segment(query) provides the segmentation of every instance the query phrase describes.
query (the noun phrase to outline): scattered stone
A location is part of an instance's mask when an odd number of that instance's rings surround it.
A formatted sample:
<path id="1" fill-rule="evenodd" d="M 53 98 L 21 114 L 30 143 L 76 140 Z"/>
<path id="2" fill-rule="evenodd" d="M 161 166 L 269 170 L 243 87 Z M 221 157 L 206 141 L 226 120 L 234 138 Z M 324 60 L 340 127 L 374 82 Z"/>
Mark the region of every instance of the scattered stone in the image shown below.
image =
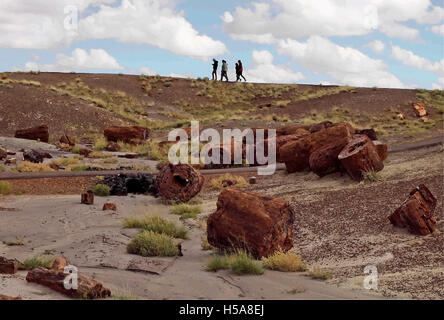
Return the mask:
<path id="1" fill-rule="evenodd" d="M 380 171 L 385 167 L 377 151 L 375 146 L 368 136 L 364 135 L 355 135 L 348 145 L 347 144 L 341 152 L 338 157 L 342 165 L 351 178 L 357 181 L 361 181 L 363 172 L 376 171 Z"/>
<path id="2" fill-rule="evenodd" d="M 78 289 L 65 289 L 64 281 L 67 276 L 63 271 L 51 270 L 40 267 L 28 272 L 26 279 L 28 282 L 40 284 L 50 288 L 51 289 L 71 297 L 76 298 L 90 299 L 105 298 L 111 296 L 111 291 L 103 286 L 101 283 L 89 277 L 77 273 L 77 277 Z"/>
<path id="3" fill-rule="evenodd" d="M 59 271 L 63 272 L 65 267 L 67 267 L 69 264 L 67 260 L 65 258 L 61 257 L 57 257 L 54 261 L 52 265 L 51 269 L 55 271 Z"/>
<path id="4" fill-rule="evenodd" d="M 369 137 L 371 141 L 378 140 L 377 135 L 374 129 L 362 129 L 364 130 L 356 131 L 356 134 L 363 134 Z"/>
<path id="5" fill-rule="evenodd" d="M 347 145 L 347 140 L 342 139 L 334 143 L 329 144 L 322 147 L 318 149 L 311 154 L 309 159 L 310 169 L 316 174 L 321 177 L 331 173 L 336 172 L 341 170 L 341 164 L 338 158 L 338 156 L 343 149 Z"/>
<path id="6" fill-rule="evenodd" d="M 249 178 L 249 184 L 253 185 L 256 184 L 257 184 L 257 178 L 254 176 L 253 176 Z"/>
<path id="7" fill-rule="evenodd" d="M 59 141 L 60 143 L 65 144 L 70 146 L 74 146 L 75 144 L 74 140 L 70 137 L 68 135 L 64 134 L 63 137 L 62 135 Z"/>
<path id="8" fill-rule="evenodd" d="M 182 164 L 174 165 L 169 163 L 161 169 L 156 178 L 155 185 L 160 195 L 167 200 L 186 202 L 190 200 L 200 192 L 204 182 L 204 178 L 203 175 L 191 166 L 187 164 Z"/>
<path id="9" fill-rule="evenodd" d="M 35 163 L 41 163 L 46 158 L 51 159 L 52 157 L 49 153 L 44 151 L 33 149 L 31 150 L 25 150 L 23 153 L 23 158 L 26 162 L 27 161 Z"/>
<path id="10" fill-rule="evenodd" d="M 120 196 L 126 196 L 130 193 L 137 194 L 150 194 L 157 197 L 157 188 L 155 187 L 155 183 L 153 175 L 148 173 L 139 173 L 137 174 L 120 174 L 112 176 L 108 176 L 100 183 L 105 184 L 111 188 L 110 193 L 111 195 Z"/>
<path id="11" fill-rule="evenodd" d="M 103 211 L 107 211 L 108 210 L 113 211 L 117 211 L 117 208 L 115 204 L 111 203 L 105 203 L 103 207 Z"/>
<path id="12" fill-rule="evenodd" d="M 435 231 L 436 227 L 436 218 L 432 215 L 437 204 L 437 200 L 425 185 L 421 184 L 410 192 L 409 196 L 407 198 L 395 212 L 387 217 L 394 226 L 402 228 L 407 228 L 411 233 L 419 235 L 428 235 Z"/>
<path id="13" fill-rule="evenodd" d="M 208 242 L 215 247 L 224 250 L 246 249 L 253 255 L 258 258 L 268 256 L 280 248 L 285 251 L 290 250 L 293 246 L 293 233 L 294 213 L 289 204 L 286 200 L 265 195 L 231 188 L 227 188 L 219 195 L 216 212 L 210 215 L 207 221 L 207 234 Z"/>
<path id="14" fill-rule="evenodd" d="M 21 296 L 13 297 L 0 294 L 0 300 L 22 300 L 22 297 Z"/>
<path id="15" fill-rule="evenodd" d="M 427 112 L 423 103 L 417 102 L 415 103 L 413 103 L 413 108 L 415 113 L 417 117 L 423 117 L 427 115 Z"/>
<path id="16" fill-rule="evenodd" d="M 147 140 L 148 140 L 151 134 L 151 130 L 147 128 L 143 127 L 135 126 L 130 127 L 110 126 L 104 129 L 104 134 L 108 141 L 119 142 L 117 141 L 122 141 L 127 143 L 138 144 Z"/>
<path id="17" fill-rule="evenodd" d="M 376 140 L 377 141 L 373 141 L 374 146 L 375 144 L 376 150 L 381 160 L 381 161 L 385 161 L 387 159 L 388 155 L 388 149 L 387 145 L 381 142 Z"/>
<path id="18" fill-rule="evenodd" d="M 4 257 L 0 257 L 0 274 L 13 274 L 17 273 L 18 270 L 17 261 L 12 259 L 8 259 Z"/>
<path id="19" fill-rule="evenodd" d="M 44 124 L 37 127 L 29 128 L 30 129 L 17 130 L 15 133 L 15 138 L 19 138 L 23 139 L 40 141 L 42 142 L 46 142 L 46 144 L 49 140 L 49 136 L 48 125 Z"/>
<path id="20" fill-rule="evenodd" d="M 81 194 L 81 203 L 84 204 L 89 205 L 93 205 L 94 203 L 94 193 L 90 190 L 89 190 L 85 193 Z"/>
<path id="21" fill-rule="evenodd" d="M 287 143 L 279 149 L 281 160 L 285 163 L 288 173 L 309 170 L 309 158 L 312 153 L 323 146 L 333 143 L 347 143 L 351 140 L 354 129 L 347 123 L 339 123 L 310 134 L 300 139 Z"/>
<path id="22" fill-rule="evenodd" d="M 116 152 L 120 151 L 121 147 L 118 143 L 114 142 L 110 142 L 107 146 L 106 149 L 107 151 L 112 152 Z"/>

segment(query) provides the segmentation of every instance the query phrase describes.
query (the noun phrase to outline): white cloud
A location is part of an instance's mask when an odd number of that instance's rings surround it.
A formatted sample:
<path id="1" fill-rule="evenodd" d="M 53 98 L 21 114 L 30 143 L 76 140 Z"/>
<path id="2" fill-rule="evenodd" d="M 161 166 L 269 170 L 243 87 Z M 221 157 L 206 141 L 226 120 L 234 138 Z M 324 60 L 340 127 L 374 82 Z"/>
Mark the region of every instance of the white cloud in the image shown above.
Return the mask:
<path id="1" fill-rule="evenodd" d="M 49 49 L 66 47 L 76 41 L 92 39 L 114 39 L 123 43 L 149 44 L 176 54 L 204 60 L 226 53 L 227 49 L 224 44 L 205 35 L 201 35 L 184 16 L 183 12 L 177 12 L 175 8 L 176 0 L 122 0 L 120 5 L 109 6 L 113 3 L 119 3 L 115 0 L 40 0 L 37 6 L 33 0 L 0 0 L 0 48 Z M 64 27 L 65 21 L 69 15 L 63 12 L 66 5 L 78 6 L 79 14 L 78 30 L 68 30 Z M 92 6 L 101 5 L 94 13 L 90 14 Z"/>
<path id="2" fill-rule="evenodd" d="M 444 37 L 444 24 L 440 24 L 442 25 L 433 26 L 431 29 L 432 32 L 441 36 Z"/>
<path id="3" fill-rule="evenodd" d="M 22 67 L 13 69 L 13 71 L 37 71 L 62 72 L 81 71 L 94 69 L 109 70 L 120 70 L 124 69 L 116 60 L 115 58 L 110 55 L 103 49 L 91 49 L 88 51 L 78 48 L 72 52 L 71 57 L 64 54 L 57 54 L 54 64 L 40 64 L 36 62 L 28 62 Z"/>
<path id="4" fill-rule="evenodd" d="M 432 89 L 444 90 L 444 77 L 441 77 L 437 79 L 437 83 L 433 83 L 432 85 Z"/>
<path id="5" fill-rule="evenodd" d="M 404 64 L 415 68 L 419 70 L 424 70 L 435 73 L 440 75 L 444 75 L 444 59 L 438 62 L 433 63 L 427 59 L 417 55 L 410 51 L 401 48 L 397 46 L 392 46 L 392 57 L 400 61 Z"/>
<path id="6" fill-rule="evenodd" d="M 258 51 L 254 50 L 252 54 L 253 64 L 253 68 L 245 70 L 244 75 L 249 82 L 268 83 L 292 83 L 300 81 L 306 78 L 304 76 L 301 72 L 295 72 L 291 70 L 285 66 L 277 65 L 273 64 L 274 56 L 268 51 Z"/>
<path id="7" fill-rule="evenodd" d="M 385 48 L 385 44 L 381 41 L 379 40 L 375 40 L 371 42 L 365 45 L 365 46 L 369 48 L 375 52 L 377 53 L 381 53 L 383 52 Z"/>
<path id="8" fill-rule="evenodd" d="M 432 5 L 430 0 L 411 0 L 407 1 L 395 0 L 364 0 L 360 1 L 350 0 L 270 0 L 262 2 L 254 2 L 248 7 L 237 7 L 233 13 L 225 14 L 231 18 L 225 21 L 225 31 L 236 39 L 256 41 L 261 35 L 268 34 L 276 38 L 291 38 L 295 39 L 312 35 L 331 36 L 352 36 L 369 34 L 376 31 L 380 31 L 391 37 L 397 37 L 405 39 L 413 39 L 419 37 L 419 30 L 401 24 L 412 19 L 421 24 L 435 24 L 440 22 L 443 18 L 444 9 Z"/>
<path id="9" fill-rule="evenodd" d="M 288 55 L 294 60 L 299 62 L 305 68 L 315 72 L 319 72 L 332 77 L 337 84 L 370 87 L 374 86 L 383 87 L 405 88 L 404 84 L 395 76 L 386 70 L 388 68 L 383 61 L 370 58 L 358 50 L 350 47 L 344 47 L 337 45 L 324 37 L 316 36 L 312 36 L 305 42 L 300 42 L 289 39 L 280 41 L 277 49 L 279 54 Z"/>

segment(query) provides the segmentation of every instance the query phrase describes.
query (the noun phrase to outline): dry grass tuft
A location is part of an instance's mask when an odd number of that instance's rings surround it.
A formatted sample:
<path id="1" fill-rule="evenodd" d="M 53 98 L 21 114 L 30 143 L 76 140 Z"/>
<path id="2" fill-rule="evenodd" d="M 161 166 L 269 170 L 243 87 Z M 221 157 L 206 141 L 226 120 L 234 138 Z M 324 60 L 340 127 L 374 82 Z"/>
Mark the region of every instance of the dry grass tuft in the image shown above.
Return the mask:
<path id="1" fill-rule="evenodd" d="M 307 270 L 306 264 L 302 262 L 302 259 L 300 255 L 293 252 L 284 252 L 281 250 L 276 252 L 272 255 L 266 258 L 262 258 L 265 267 L 271 270 L 274 270 L 286 272 L 302 272 Z"/>
<path id="2" fill-rule="evenodd" d="M 242 188 L 248 187 L 249 185 L 243 176 L 235 176 L 231 174 L 227 173 L 217 178 L 212 179 L 210 182 L 212 188 L 218 190 L 222 190 L 229 186 L 227 182 L 229 181 L 233 183 L 231 186 L 233 187 Z"/>

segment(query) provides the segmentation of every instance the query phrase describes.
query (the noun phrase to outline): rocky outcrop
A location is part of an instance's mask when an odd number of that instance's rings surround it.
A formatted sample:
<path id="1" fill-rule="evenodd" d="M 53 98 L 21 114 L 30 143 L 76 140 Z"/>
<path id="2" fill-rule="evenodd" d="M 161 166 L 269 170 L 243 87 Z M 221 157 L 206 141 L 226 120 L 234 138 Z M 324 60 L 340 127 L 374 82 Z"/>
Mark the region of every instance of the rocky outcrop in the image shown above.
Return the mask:
<path id="1" fill-rule="evenodd" d="M 144 141 L 149 139 L 152 131 L 148 128 L 136 126 L 127 127 L 115 126 L 110 126 L 104 129 L 104 134 L 108 141 L 116 142 L 121 141 L 134 144 L 139 144 Z"/>
<path id="2" fill-rule="evenodd" d="M 160 169 L 155 182 L 156 187 L 159 193 L 164 199 L 183 202 L 187 202 L 194 197 L 200 192 L 204 182 L 204 176 L 191 166 L 187 164 L 181 164 L 175 165 L 171 164 L 167 164 Z"/>
<path id="3" fill-rule="evenodd" d="M 46 144 L 49 140 L 49 134 L 48 125 L 44 124 L 37 127 L 30 128 L 21 130 L 17 130 L 15 133 L 15 138 L 19 138 L 23 139 L 40 141 L 42 142 L 46 142 Z"/>
<path id="4" fill-rule="evenodd" d="M 219 195 L 216 212 L 210 215 L 207 221 L 207 237 L 210 244 L 215 247 L 224 250 L 229 250 L 244 249 L 248 251 L 257 258 L 268 256 L 277 250 L 281 249 L 285 251 L 290 250 L 293 246 L 293 233 L 294 213 L 289 204 L 286 200 L 265 195 L 236 189 L 232 188 L 228 188 Z"/>
<path id="5" fill-rule="evenodd" d="M 437 204 L 437 200 L 425 185 L 421 184 L 410 192 L 409 196 L 407 198 L 395 212 L 387 217 L 394 226 L 402 228 L 407 228 L 412 233 L 418 235 L 427 235 L 433 232 L 436 228 L 436 218 L 432 215 Z"/>

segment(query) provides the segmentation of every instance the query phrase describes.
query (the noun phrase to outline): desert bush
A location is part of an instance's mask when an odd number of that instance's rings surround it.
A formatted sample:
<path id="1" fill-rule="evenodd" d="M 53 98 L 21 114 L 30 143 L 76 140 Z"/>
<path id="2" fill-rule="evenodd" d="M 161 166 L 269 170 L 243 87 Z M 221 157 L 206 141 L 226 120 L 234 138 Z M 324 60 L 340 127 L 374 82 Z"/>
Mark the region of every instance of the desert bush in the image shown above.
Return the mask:
<path id="1" fill-rule="evenodd" d="M 128 253 L 137 254 L 143 256 L 176 256 L 179 252 L 178 247 L 174 244 L 174 240 L 171 236 L 164 234 L 157 233 L 152 231 L 144 231 L 139 234 L 127 245 L 127 249 Z"/>
<path id="2" fill-rule="evenodd" d="M 225 181 L 229 181 L 236 182 L 232 185 L 233 187 L 242 188 L 250 186 L 242 176 L 235 176 L 231 174 L 227 173 L 217 178 L 212 179 L 210 182 L 211 187 L 214 189 L 221 190 L 225 188 L 226 187 L 224 183 Z"/>
<path id="3" fill-rule="evenodd" d="M 108 142 L 104 136 L 98 136 L 94 138 L 94 150 L 97 151 L 101 151 L 105 150 L 108 144 Z"/>
<path id="4" fill-rule="evenodd" d="M 52 265 L 56 257 L 52 256 L 37 256 L 32 258 L 26 259 L 23 263 L 24 269 L 28 270 L 32 270 L 36 268 L 41 267 L 49 269 Z"/>
<path id="5" fill-rule="evenodd" d="M 332 278 L 332 275 L 328 272 L 322 269 L 318 266 L 314 266 L 309 272 L 309 276 L 314 279 L 325 280 Z"/>
<path id="6" fill-rule="evenodd" d="M 78 166 L 74 166 L 69 169 L 72 171 L 84 171 L 88 169 L 90 167 L 87 165 L 80 165 Z"/>
<path id="7" fill-rule="evenodd" d="M 80 150 L 80 147 L 76 145 L 75 145 L 71 148 L 71 152 L 75 154 L 79 154 Z"/>
<path id="8" fill-rule="evenodd" d="M 370 171 L 362 173 L 362 177 L 364 182 L 367 183 L 371 183 L 381 181 L 382 178 L 381 177 L 379 173 L 373 170 Z"/>
<path id="9" fill-rule="evenodd" d="M 209 261 L 206 269 L 209 271 L 217 271 L 223 269 L 230 269 L 230 272 L 236 275 L 243 275 L 247 274 L 260 275 L 264 273 L 262 265 L 253 259 L 251 255 L 244 251 L 240 250 L 236 252 L 229 255 L 219 256 L 221 255 L 213 255 Z"/>
<path id="10" fill-rule="evenodd" d="M 48 164 L 42 163 L 33 163 L 28 161 L 24 161 L 22 162 L 16 166 L 16 170 L 20 172 L 47 172 L 54 171 Z"/>
<path id="11" fill-rule="evenodd" d="M 9 182 L 4 181 L 0 181 L 0 195 L 7 195 L 11 193 L 12 192 L 12 188 Z"/>
<path id="12" fill-rule="evenodd" d="M 286 272 L 302 272 L 307 270 L 306 265 L 302 261 L 301 256 L 293 252 L 283 252 L 281 249 L 270 256 L 262 258 L 265 267 L 269 269 L 274 270 Z"/>
<path id="13" fill-rule="evenodd" d="M 181 204 L 177 204 L 173 206 L 173 207 L 170 211 L 170 213 L 181 216 L 181 219 L 195 218 L 197 215 L 201 213 L 201 207 L 196 205 Z"/>
<path id="14" fill-rule="evenodd" d="M 152 231 L 161 234 L 165 234 L 172 237 L 185 239 L 187 234 L 187 230 L 185 228 L 176 226 L 173 222 L 164 219 L 158 216 L 146 216 L 142 218 L 126 218 L 123 223 L 125 228 L 137 228 L 142 229 L 148 231 Z"/>
<path id="15" fill-rule="evenodd" d="M 88 156 L 88 158 L 95 159 L 103 159 L 107 157 L 108 156 L 103 153 L 98 151 L 95 151 L 91 152 Z"/>
<path id="16" fill-rule="evenodd" d="M 96 184 L 92 189 L 94 195 L 98 196 L 105 197 L 110 195 L 111 188 L 108 186 L 104 184 Z"/>
<path id="17" fill-rule="evenodd" d="M 74 158 L 62 158 L 55 160 L 51 161 L 50 166 L 53 165 L 58 167 L 63 166 L 61 167 L 66 167 L 70 165 L 78 164 L 79 162 L 79 160 Z"/>
<path id="18" fill-rule="evenodd" d="M 219 270 L 229 269 L 230 265 L 229 266 L 229 262 L 226 256 L 214 255 L 210 258 L 210 259 L 206 267 L 206 270 L 215 272 Z"/>

